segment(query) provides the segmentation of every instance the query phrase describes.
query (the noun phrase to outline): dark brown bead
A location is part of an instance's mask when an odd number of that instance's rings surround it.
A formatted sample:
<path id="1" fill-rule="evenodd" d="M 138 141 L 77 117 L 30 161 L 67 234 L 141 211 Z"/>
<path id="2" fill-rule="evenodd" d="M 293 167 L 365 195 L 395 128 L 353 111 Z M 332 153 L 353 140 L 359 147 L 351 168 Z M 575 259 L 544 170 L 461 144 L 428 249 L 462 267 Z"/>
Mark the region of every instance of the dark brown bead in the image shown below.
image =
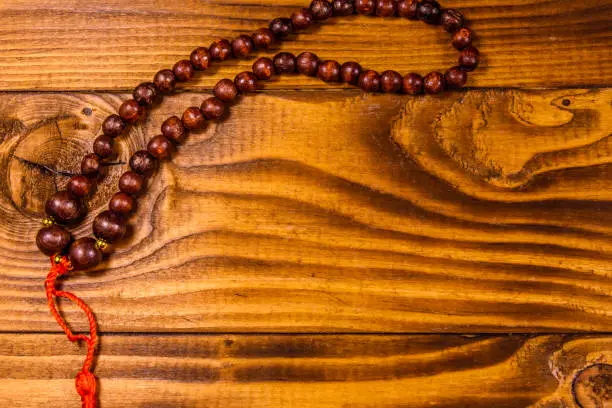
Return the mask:
<path id="1" fill-rule="evenodd" d="M 286 52 L 282 52 L 275 55 L 273 61 L 276 74 L 294 73 L 296 70 L 296 59 L 294 55 L 290 53 Z"/>
<path id="2" fill-rule="evenodd" d="M 354 5 L 354 0 L 333 0 L 332 4 L 333 12 L 334 16 L 346 16 L 351 15 L 355 12 Z"/>
<path id="3" fill-rule="evenodd" d="M 190 61 L 191 60 L 180 60 L 175 64 L 173 68 L 173 72 L 175 75 L 177 81 L 182 82 L 190 81 L 193 76 L 194 72 L 194 68 Z"/>
<path id="4" fill-rule="evenodd" d="M 359 13 L 363 15 L 371 15 L 375 14 L 376 6 L 376 0 L 355 0 L 355 7 L 358 13 Z"/>
<path id="5" fill-rule="evenodd" d="M 91 178 L 81 175 L 77 175 L 71 177 L 66 187 L 67 191 L 73 195 L 82 198 L 88 196 L 92 193 L 95 186 L 95 182 Z"/>
<path id="6" fill-rule="evenodd" d="M 127 194 L 123 192 L 117 192 L 111 199 L 109 203 L 109 209 L 115 213 L 127 215 L 133 211 L 135 206 L 135 202 L 134 198 Z"/>
<path id="7" fill-rule="evenodd" d="M 418 4 L 417 9 L 417 18 L 429 24 L 437 24 L 440 22 L 441 12 L 441 8 L 438 2 L 433 0 L 423 0 Z"/>
<path id="8" fill-rule="evenodd" d="M 425 93 L 432 94 L 436 94 L 444 91 L 446 87 L 444 77 L 440 72 L 431 72 L 424 77 L 423 84 Z"/>
<path id="9" fill-rule="evenodd" d="M 110 243 L 118 241 L 125 235 L 126 229 L 126 222 L 122 215 L 113 212 L 108 210 L 102 212 L 96 216 L 93 222 L 93 232 L 96 237 Z"/>
<path id="10" fill-rule="evenodd" d="M 117 137 L 122 134 L 126 126 L 125 122 L 121 118 L 119 115 L 114 114 L 107 117 L 104 121 L 102 125 L 102 130 L 104 134 L 108 136 L 113 138 Z"/>
<path id="11" fill-rule="evenodd" d="M 240 93 L 248 93 L 255 92 L 258 88 L 258 80 L 254 73 L 247 71 L 240 73 L 235 77 L 234 82 L 237 88 Z"/>
<path id="12" fill-rule="evenodd" d="M 190 61 L 194 68 L 201 71 L 208 69 L 210 65 L 211 59 L 210 54 L 208 48 L 204 47 L 199 47 L 192 51 L 190 57 Z"/>
<path id="13" fill-rule="evenodd" d="M 403 81 L 402 76 L 398 72 L 390 70 L 386 70 L 381 75 L 381 90 L 386 93 L 397 93 L 401 90 Z"/>
<path id="14" fill-rule="evenodd" d="M 144 186 L 144 181 L 145 181 L 143 176 L 133 171 L 127 171 L 121 176 L 118 183 L 120 191 L 129 195 L 135 195 L 139 194 L 142 190 Z"/>
<path id="15" fill-rule="evenodd" d="M 221 79 L 215 86 L 213 90 L 214 95 L 219 99 L 224 102 L 230 102 L 237 98 L 238 90 L 234 82 L 229 79 Z"/>
<path id="16" fill-rule="evenodd" d="M 146 112 L 145 108 L 133 99 L 131 99 L 123 102 L 119 109 L 119 114 L 126 123 L 133 124 L 145 117 Z"/>
<path id="17" fill-rule="evenodd" d="M 248 56 L 254 49 L 254 44 L 253 40 L 250 36 L 246 35 L 241 35 L 232 41 L 232 47 L 233 55 L 238 58 L 243 58 Z"/>
<path id="18" fill-rule="evenodd" d="M 284 39 L 294 31 L 293 23 L 292 23 L 291 19 L 287 18 L 274 18 L 270 23 L 269 28 L 274 34 L 278 39 Z"/>
<path id="19" fill-rule="evenodd" d="M 170 158 L 174 150 L 174 146 L 169 139 L 162 135 L 159 135 L 152 137 L 147 146 L 147 151 L 153 156 L 159 160 L 166 160 Z"/>
<path id="20" fill-rule="evenodd" d="M 102 259 L 102 254 L 96 245 L 96 239 L 90 237 L 86 237 L 77 240 L 70 245 L 68 252 L 68 258 L 72 265 L 73 269 L 78 270 L 84 270 L 92 268 L 98 265 Z"/>
<path id="21" fill-rule="evenodd" d="M 175 88 L 176 82 L 176 77 L 173 72 L 173 71 L 168 69 L 164 69 L 157 72 L 154 78 L 154 83 L 158 90 L 163 94 L 167 94 L 173 92 Z"/>
<path id="22" fill-rule="evenodd" d="M 229 41 L 225 39 L 220 39 L 210 44 L 209 51 L 210 57 L 214 60 L 224 61 L 232 57 L 232 49 L 231 45 Z"/>
<path id="23" fill-rule="evenodd" d="M 418 0 L 400 0 L 397 7 L 398 16 L 414 20 L 418 19 L 417 18 L 417 12 Z"/>
<path id="24" fill-rule="evenodd" d="M 52 216 L 59 224 L 69 224 L 77 222 L 84 216 L 86 211 L 80 199 L 74 196 L 67 191 L 60 191 L 57 192 L 47 200 L 45 208 L 47 215 Z"/>
<path id="25" fill-rule="evenodd" d="M 270 79 L 274 72 L 274 65 L 272 60 L 266 57 L 262 57 L 255 61 L 252 67 L 252 70 L 259 80 L 266 80 Z"/>
<path id="26" fill-rule="evenodd" d="M 81 173 L 88 177 L 96 178 L 102 174 L 104 170 L 102 164 L 100 157 L 94 153 L 91 153 L 83 157 L 81 164 Z"/>
<path id="27" fill-rule="evenodd" d="M 340 76 L 342 81 L 354 85 L 358 84 L 359 77 L 362 73 L 362 69 L 361 65 L 356 62 L 349 61 L 344 63 L 341 68 Z"/>
<path id="28" fill-rule="evenodd" d="M 445 74 L 445 81 L 448 88 L 457 89 L 462 87 L 466 84 L 467 80 L 467 73 L 458 66 L 456 66 L 449 69 Z"/>
<path id="29" fill-rule="evenodd" d="M 148 106 L 152 105 L 157 102 L 159 95 L 157 88 L 152 82 L 145 82 L 137 86 L 133 92 L 133 97 L 139 104 L 144 106 Z"/>
<path id="30" fill-rule="evenodd" d="M 54 225 L 52 226 L 43 228 L 38 231 L 36 238 L 36 243 L 40 251 L 46 255 L 50 256 L 55 254 L 62 253 L 69 245 L 72 240 L 72 235 L 64 228 L 58 225 Z"/>
<path id="31" fill-rule="evenodd" d="M 291 20 L 295 29 L 301 30 L 302 29 L 306 29 L 311 26 L 314 19 L 312 12 L 308 9 L 304 8 L 299 11 L 295 12 L 291 15 Z"/>
<path id="32" fill-rule="evenodd" d="M 99 135 L 94 141 L 93 146 L 93 150 L 96 155 L 103 159 L 111 158 L 111 157 L 115 156 L 114 143 L 113 139 L 111 137 L 104 135 Z"/>
<path id="33" fill-rule="evenodd" d="M 312 13 L 315 21 L 322 21 L 326 20 L 331 17 L 333 13 L 333 9 L 331 4 L 326 0 L 313 0 L 310 6 L 310 10 Z"/>
<path id="34" fill-rule="evenodd" d="M 392 17 L 396 15 L 397 9 L 397 5 L 396 0 L 377 0 L 376 11 L 376 16 L 387 17 Z"/>
<path id="35" fill-rule="evenodd" d="M 273 32 L 268 28 L 259 28 L 252 36 L 254 46 L 258 49 L 266 50 L 270 48 L 275 42 L 275 36 Z"/>
<path id="36" fill-rule="evenodd" d="M 157 160 L 149 153 L 145 150 L 141 150 L 134 153 L 130 159 L 129 164 L 131 169 L 136 172 L 146 177 L 147 177 L 153 174 L 157 167 Z"/>
<path id="37" fill-rule="evenodd" d="M 340 82 L 340 72 L 341 66 L 337 61 L 331 60 L 321 61 L 318 68 L 317 77 L 326 82 Z"/>
<path id="38" fill-rule="evenodd" d="M 421 75 L 414 73 L 409 73 L 403 77 L 402 92 L 407 94 L 414 95 L 419 94 L 423 92 L 423 79 Z"/>
<path id="39" fill-rule="evenodd" d="M 461 12 L 453 9 L 447 9 L 442 12 L 441 17 L 441 23 L 445 30 L 452 33 L 459 29 L 463 26 L 464 22 L 464 18 Z"/>
<path id="40" fill-rule="evenodd" d="M 187 135 L 187 131 L 183 125 L 182 120 L 176 116 L 172 116 L 164 121 L 161 128 L 162 134 L 168 139 L 178 144 L 182 143 L 185 139 Z"/>
<path id="41" fill-rule="evenodd" d="M 188 107 L 184 112 L 182 116 L 182 122 L 184 127 L 190 130 L 199 130 L 204 128 L 206 124 L 206 120 L 201 110 L 197 107 Z"/>
<path id="42" fill-rule="evenodd" d="M 205 99 L 200 108 L 207 120 L 218 120 L 222 118 L 225 112 L 225 105 L 222 101 L 215 97 L 212 97 Z"/>
<path id="43" fill-rule="evenodd" d="M 362 73 L 359 78 L 358 82 L 361 89 L 367 92 L 378 92 L 380 89 L 380 75 L 376 71 L 372 70 L 367 70 Z"/>
<path id="44" fill-rule="evenodd" d="M 452 44 L 456 49 L 461 50 L 471 45 L 472 44 L 474 35 L 472 30 L 466 27 L 463 27 L 453 33 L 452 38 Z"/>
<path id="45" fill-rule="evenodd" d="M 304 75 L 311 76 L 316 76 L 318 71 L 319 63 L 319 59 L 317 55 L 313 53 L 308 52 L 304 52 L 297 56 L 296 62 L 297 66 L 297 70 Z"/>
<path id="46" fill-rule="evenodd" d="M 460 68 L 466 71 L 472 71 L 478 66 L 479 60 L 479 53 L 478 49 L 472 46 L 467 47 L 460 51 L 459 62 Z"/>

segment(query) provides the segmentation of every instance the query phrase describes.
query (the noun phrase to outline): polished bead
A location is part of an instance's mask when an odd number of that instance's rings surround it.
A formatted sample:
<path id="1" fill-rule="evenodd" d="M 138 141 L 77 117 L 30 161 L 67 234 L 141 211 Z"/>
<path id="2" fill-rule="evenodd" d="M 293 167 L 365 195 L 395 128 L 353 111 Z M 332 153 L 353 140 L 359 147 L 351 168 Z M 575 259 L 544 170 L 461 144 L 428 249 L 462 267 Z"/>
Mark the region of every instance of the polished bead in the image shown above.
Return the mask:
<path id="1" fill-rule="evenodd" d="M 466 84 L 467 80 L 467 73 L 462 69 L 458 66 L 455 66 L 446 71 L 445 76 L 445 81 L 448 88 L 457 89 L 462 87 Z"/>
<path id="2" fill-rule="evenodd" d="M 433 0 L 423 0 L 418 4 L 417 9 L 417 18 L 429 24 L 437 24 L 440 22 L 441 12 L 441 8 L 438 2 Z"/>
<path id="3" fill-rule="evenodd" d="M 254 73 L 247 71 L 239 73 L 235 78 L 234 81 L 236 87 L 240 93 L 250 93 L 255 92 L 258 88 L 258 80 Z"/>
<path id="4" fill-rule="evenodd" d="M 362 73 L 359 78 L 358 82 L 361 89 L 367 92 L 378 92 L 380 89 L 380 75 L 376 71 L 372 70 L 367 70 Z"/>
<path id="5" fill-rule="evenodd" d="M 86 210 L 81 200 L 67 191 L 58 191 L 47 200 L 45 207 L 46 214 L 54 218 L 55 221 L 61 224 L 70 224 L 79 221 L 85 214 Z"/>
<path id="6" fill-rule="evenodd" d="M 362 14 L 363 15 L 371 15 L 375 14 L 376 4 L 376 0 L 355 0 L 355 7 L 358 13 Z"/>
<path id="7" fill-rule="evenodd" d="M 107 159 L 112 157 L 116 155 L 114 148 L 114 141 L 111 137 L 104 135 L 99 135 L 94 141 L 93 146 L 93 150 L 96 155 L 103 159 Z"/>
<path id="8" fill-rule="evenodd" d="M 326 20 L 332 16 L 333 10 L 332 5 L 326 0 L 313 0 L 310 6 L 310 10 L 312 13 L 315 21 L 322 21 Z"/>
<path id="9" fill-rule="evenodd" d="M 187 131 L 183 125 L 182 120 L 176 116 L 172 116 L 164 121 L 161 127 L 161 131 L 164 136 L 168 139 L 178 144 L 182 143 L 185 139 L 187 135 Z"/>
<path id="10" fill-rule="evenodd" d="M 123 192 L 117 192 L 111 199 L 109 203 L 109 209 L 114 212 L 120 214 L 126 215 L 130 213 L 134 210 L 135 206 L 135 202 L 134 198 L 127 194 Z"/>
<path id="11" fill-rule="evenodd" d="M 125 122 L 121 118 L 119 115 L 113 114 L 106 118 L 103 122 L 102 127 L 102 131 L 104 134 L 113 138 L 117 137 L 122 134 L 126 126 Z"/>
<path id="12" fill-rule="evenodd" d="M 473 41 L 474 34 L 473 31 L 466 27 L 462 27 L 453 33 L 452 38 L 452 44 L 456 49 L 461 50 L 471 45 Z"/>
<path id="13" fill-rule="evenodd" d="M 157 160 L 149 153 L 145 150 L 141 150 L 134 153 L 130 159 L 129 164 L 131 169 L 136 172 L 146 177 L 147 177 L 153 174 L 157 167 Z"/>
<path id="14" fill-rule="evenodd" d="M 440 72 L 431 72 L 424 77 L 423 82 L 424 89 L 426 93 L 431 94 L 436 94 L 444 91 L 446 87 L 444 77 Z"/>
<path id="15" fill-rule="evenodd" d="M 95 236 L 109 243 L 115 242 L 121 239 L 125 235 L 126 229 L 126 223 L 123 216 L 108 210 L 102 212 L 96 216 L 93 222 L 93 231 Z"/>
<path id="16" fill-rule="evenodd" d="M 76 175 L 71 177 L 66 187 L 67 191 L 71 194 L 77 197 L 83 198 L 89 196 L 93 191 L 95 187 L 95 182 L 91 178 L 81 175 Z"/>
<path id="17" fill-rule="evenodd" d="M 241 35 L 232 41 L 232 51 L 234 56 L 238 58 L 242 58 L 246 57 L 253 51 L 255 46 L 253 40 L 250 36 L 246 35 Z"/>
<path id="18" fill-rule="evenodd" d="M 398 2 L 397 8 L 398 16 L 414 20 L 417 19 L 417 12 L 418 0 L 402 0 Z"/>
<path id="19" fill-rule="evenodd" d="M 478 66 L 479 60 L 479 53 L 478 49 L 472 46 L 467 47 L 460 51 L 459 62 L 460 68 L 466 71 L 472 71 Z"/>
<path id="20" fill-rule="evenodd" d="M 190 55 L 190 61 L 194 68 L 201 71 L 208 69 L 210 65 L 211 59 L 210 54 L 208 48 L 204 47 L 197 47 Z"/>
<path id="21" fill-rule="evenodd" d="M 174 150 L 174 146 L 169 139 L 162 135 L 158 135 L 151 138 L 147 146 L 147 151 L 154 157 L 159 160 L 166 160 L 170 158 Z"/>
<path id="22" fill-rule="evenodd" d="M 316 76 L 318 71 L 319 63 L 319 59 L 316 54 L 309 52 L 304 52 L 297 56 L 296 60 L 297 70 L 304 75 L 311 76 Z"/>
<path id="23" fill-rule="evenodd" d="M 96 240 L 90 237 L 86 237 L 77 240 L 70 245 L 68 252 L 68 258 L 72 265 L 73 269 L 78 270 L 84 270 L 92 268 L 98 265 L 102 259 L 102 253 L 96 245 Z"/>
<path id="24" fill-rule="evenodd" d="M 72 240 L 72 235 L 64 228 L 58 225 L 51 225 L 53 226 L 46 227 L 39 230 L 36 237 L 36 243 L 40 251 L 46 255 L 50 256 L 58 253 L 62 253 L 69 245 Z"/>
<path id="25" fill-rule="evenodd" d="M 268 28 L 259 28 L 254 34 L 253 32 L 252 38 L 255 48 L 265 50 L 269 49 L 275 42 L 275 36 L 273 32 Z"/>
<path id="26" fill-rule="evenodd" d="M 296 70 L 296 59 L 294 55 L 290 53 L 286 52 L 282 52 L 275 55 L 273 61 L 276 74 L 294 73 Z"/>
<path id="27" fill-rule="evenodd" d="M 135 195 L 139 194 L 142 190 L 144 186 L 145 181 L 143 176 L 133 171 L 126 171 L 120 178 L 118 183 L 120 191 L 129 195 Z"/>
<path id="28" fill-rule="evenodd" d="M 401 75 L 395 71 L 390 70 L 384 71 L 381 75 L 381 90 L 386 93 L 397 93 L 401 90 L 402 86 L 403 79 Z"/>
<path id="29" fill-rule="evenodd" d="M 294 29 L 291 19 L 287 18 L 275 18 L 269 23 L 269 28 L 274 34 L 278 39 L 282 39 L 286 38 L 289 34 L 293 33 Z"/>
<path id="30" fill-rule="evenodd" d="M 133 97 L 139 104 L 144 106 L 148 106 L 152 105 L 158 101 L 159 93 L 157 87 L 151 82 L 145 82 L 137 86 L 133 92 Z"/>
<path id="31" fill-rule="evenodd" d="M 232 80 L 228 79 L 221 79 L 215 86 L 213 90 L 214 95 L 219 99 L 224 102 L 230 102 L 236 99 L 238 94 L 238 90 L 236 86 Z"/>
<path id="32" fill-rule="evenodd" d="M 88 177 L 96 178 L 102 174 L 104 169 L 101 160 L 99 156 L 94 153 L 90 153 L 85 156 L 82 160 L 81 165 L 81 173 Z"/>
<path id="33" fill-rule="evenodd" d="M 361 65 L 356 62 L 350 61 L 344 63 L 341 67 L 340 77 L 343 82 L 354 85 L 358 84 L 359 77 L 362 73 L 362 69 Z"/>
<path id="34" fill-rule="evenodd" d="M 168 69 L 164 69 L 157 72 L 154 78 L 154 83 L 158 90 L 163 94 L 167 94 L 173 92 L 175 88 L 176 82 L 176 77 L 173 72 L 173 71 Z"/>
<path id="35" fill-rule="evenodd" d="M 442 12 L 440 21 L 445 30 L 452 33 L 459 29 L 463 26 L 464 22 L 464 18 L 461 12 L 453 9 L 447 9 Z"/>
<path id="36" fill-rule="evenodd" d="M 199 130 L 204 128 L 206 124 L 206 120 L 204 116 L 199 107 L 188 107 L 184 112 L 182 116 L 182 122 L 185 127 L 190 130 Z"/>
<path id="37" fill-rule="evenodd" d="M 189 60 L 179 60 L 174 66 L 172 70 L 176 77 L 176 81 L 181 82 L 185 82 L 191 80 L 195 71 L 193 66 Z"/>
<path id="38" fill-rule="evenodd" d="M 423 91 L 423 79 L 421 75 L 414 73 L 409 73 L 403 77 L 402 92 L 407 94 L 414 95 L 421 94 Z"/>
<path id="39" fill-rule="evenodd" d="M 269 80 L 274 73 L 274 64 L 272 60 L 266 57 L 261 57 L 255 61 L 252 67 L 252 70 L 259 80 Z"/>
<path id="40" fill-rule="evenodd" d="M 396 15 L 397 9 L 397 5 L 396 0 L 377 0 L 376 9 L 376 15 L 383 17 L 392 17 Z"/>
<path id="41" fill-rule="evenodd" d="M 232 49 L 231 45 L 229 41 L 225 39 L 219 39 L 211 44 L 209 48 L 210 57 L 214 60 L 224 61 L 232 57 Z"/>
<path id="42" fill-rule="evenodd" d="M 211 97 L 204 100 L 200 108 L 207 120 L 217 120 L 221 119 L 224 115 L 225 111 L 225 105 L 222 101 L 215 97 Z"/>
<path id="43" fill-rule="evenodd" d="M 354 5 L 354 0 L 333 0 L 332 2 L 333 14 L 336 16 L 348 16 L 353 14 L 355 10 Z"/>
<path id="44" fill-rule="evenodd" d="M 134 124 L 145 116 L 146 112 L 145 108 L 133 99 L 131 99 L 123 102 L 119 109 L 118 113 L 125 122 L 130 124 Z"/>
<path id="45" fill-rule="evenodd" d="M 310 27 L 314 19 L 312 12 L 308 9 L 304 8 L 299 11 L 295 12 L 291 16 L 291 20 L 295 29 L 301 30 Z"/>
<path id="46" fill-rule="evenodd" d="M 328 60 L 320 62 L 317 74 L 318 78 L 326 82 L 339 82 L 340 78 L 340 72 L 341 66 L 337 61 L 331 60 Z"/>

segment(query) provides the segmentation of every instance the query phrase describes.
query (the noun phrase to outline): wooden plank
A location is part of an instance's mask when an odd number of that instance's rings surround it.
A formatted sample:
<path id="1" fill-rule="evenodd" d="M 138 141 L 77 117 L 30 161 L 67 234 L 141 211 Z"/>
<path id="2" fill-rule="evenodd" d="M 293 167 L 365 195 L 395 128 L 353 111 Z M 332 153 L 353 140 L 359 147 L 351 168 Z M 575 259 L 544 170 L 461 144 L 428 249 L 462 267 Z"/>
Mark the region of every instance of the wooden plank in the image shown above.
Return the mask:
<path id="1" fill-rule="evenodd" d="M 608 406 L 611 401 L 612 337 L 520 336 L 389 336 L 233 335 L 211 336 L 156 335 L 103 336 L 96 372 L 101 380 L 100 404 L 107 408 L 131 406 L 142 407 L 251 407 L 316 408 L 347 407 L 362 408 L 377 407 L 514 408 L 535 407 L 595 408 Z M 73 377 L 80 367 L 83 351 L 69 344 L 63 336 L 32 334 L 14 335 L 2 334 L 0 338 L 0 405 L 25 408 L 45 406 L 80 407 L 74 387 Z"/>
<path id="2" fill-rule="evenodd" d="M 132 223 L 129 237 L 115 248 L 115 255 L 96 272 L 76 275 L 65 285 L 90 302 L 106 331 L 343 332 L 609 331 L 611 326 L 612 264 L 611 89 L 551 91 L 472 91 L 439 97 L 365 96 L 355 92 L 282 92 L 249 97 L 234 106 L 228 119 L 190 137 L 172 162 L 165 164 L 153 179 Z M 104 94 L 1 94 L 2 142 L 0 146 L 0 287 L 1 331 L 59 330 L 48 313 L 41 285 L 48 262 L 35 249 L 34 237 L 42 217 L 44 200 L 68 178 L 41 170 L 40 165 L 71 171 L 77 168 L 103 118 L 120 104 L 120 96 Z M 124 161 L 156 132 L 164 118 L 202 100 L 206 95 L 185 93 L 170 99 L 118 144 Z M 90 204 L 90 217 L 74 231 L 77 236 L 90 234 L 91 218 L 105 207 L 124 166 L 114 166 Z M 82 320 L 68 308 L 69 320 Z"/>
<path id="3" fill-rule="evenodd" d="M 217 0 L 200 1 L 146 0 L 75 0 L 58 2 L 53 0 L 3 0 L 0 6 L 0 90 L 131 90 L 137 84 L 150 78 L 159 69 L 168 67 L 186 56 L 197 46 L 210 44 L 214 39 L 252 32 L 277 16 L 288 16 L 294 11 L 309 4 L 308 0 L 244 0 L 228 2 Z M 471 87 L 513 87 L 608 86 L 612 83 L 612 2 L 608 0 L 561 1 L 487 0 L 448 0 L 442 5 L 462 9 L 480 38 L 478 43 L 483 55 L 483 67 L 474 73 L 469 82 Z M 448 36 L 442 29 L 398 19 L 387 20 L 355 16 L 350 18 L 339 18 L 308 31 L 282 46 L 283 50 L 294 52 L 310 50 L 325 58 L 360 61 L 363 65 L 377 70 L 394 69 L 404 73 L 414 71 L 423 73 L 446 69 L 456 63 L 457 53 L 450 47 Z M 194 90 L 209 89 L 219 79 L 250 68 L 250 60 L 228 62 L 191 82 L 184 88 Z M 273 88 L 323 88 L 328 86 L 317 80 L 296 76 L 269 84 Z"/>

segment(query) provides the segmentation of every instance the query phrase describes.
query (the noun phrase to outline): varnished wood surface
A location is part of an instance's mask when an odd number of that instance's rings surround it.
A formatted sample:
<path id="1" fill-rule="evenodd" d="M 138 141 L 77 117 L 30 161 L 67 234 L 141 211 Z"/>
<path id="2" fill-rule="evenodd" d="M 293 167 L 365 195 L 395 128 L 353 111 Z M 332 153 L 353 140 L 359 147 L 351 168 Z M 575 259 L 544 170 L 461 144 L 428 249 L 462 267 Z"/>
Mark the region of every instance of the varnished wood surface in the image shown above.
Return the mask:
<path id="1" fill-rule="evenodd" d="M 186 57 L 196 46 L 206 46 L 219 37 L 233 38 L 240 34 L 249 34 L 278 16 L 288 16 L 294 11 L 309 4 L 307 0 L 173 1 L 130 0 L 55 1 L 2 0 L 0 11 L 0 90 L 131 90 L 137 84 L 152 77 L 157 70 L 170 67 L 178 60 Z M 445 7 L 456 7 L 463 11 L 479 36 L 478 44 L 483 56 L 482 67 L 470 77 L 469 87 L 550 87 L 612 85 L 612 2 L 608 0 L 535 0 L 504 0 L 470 1 L 448 0 L 443 2 Z M 444 70 L 456 64 L 457 53 L 450 47 L 448 34 L 438 27 L 397 19 L 356 17 L 335 19 L 300 35 L 296 39 L 283 44 L 281 49 L 296 52 L 311 50 L 324 58 L 355 60 L 372 69 L 394 69 L 402 73 Z M 251 67 L 252 59 L 223 63 L 189 83 L 188 89 L 210 89 L 219 78 L 231 77 Z M 297 76 L 270 83 L 271 88 L 326 88 L 317 80 Z"/>

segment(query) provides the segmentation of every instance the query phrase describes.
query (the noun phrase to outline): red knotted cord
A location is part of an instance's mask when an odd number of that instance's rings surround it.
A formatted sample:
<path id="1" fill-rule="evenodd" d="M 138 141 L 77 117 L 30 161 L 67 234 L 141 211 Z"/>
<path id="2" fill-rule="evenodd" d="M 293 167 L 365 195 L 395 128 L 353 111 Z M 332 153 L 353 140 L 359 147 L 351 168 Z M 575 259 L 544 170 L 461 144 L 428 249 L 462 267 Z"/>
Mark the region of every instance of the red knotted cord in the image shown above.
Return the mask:
<path id="1" fill-rule="evenodd" d="M 72 270 L 72 266 L 66 257 L 62 257 L 59 262 L 55 262 L 55 257 L 51 257 L 51 267 L 49 272 L 45 281 L 45 287 L 50 311 L 71 342 L 82 340 L 86 342 L 88 348 L 86 357 L 81 371 L 77 374 L 75 382 L 76 389 L 81 398 L 83 408 L 96 408 L 97 404 L 96 389 L 97 389 L 96 378 L 91 371 L 92 366 L 97 343 L 97 326 L 95 318 L 90 308 L 79 298 L 71 293 L 56 289 L 56 282 L 58 277 Z M 74 334 L 58 311 L 56 305 L 56 297 L 66 298 L 76 304 L 86 314 L 89 324 L 89 335 L 81 334 Z"/>

